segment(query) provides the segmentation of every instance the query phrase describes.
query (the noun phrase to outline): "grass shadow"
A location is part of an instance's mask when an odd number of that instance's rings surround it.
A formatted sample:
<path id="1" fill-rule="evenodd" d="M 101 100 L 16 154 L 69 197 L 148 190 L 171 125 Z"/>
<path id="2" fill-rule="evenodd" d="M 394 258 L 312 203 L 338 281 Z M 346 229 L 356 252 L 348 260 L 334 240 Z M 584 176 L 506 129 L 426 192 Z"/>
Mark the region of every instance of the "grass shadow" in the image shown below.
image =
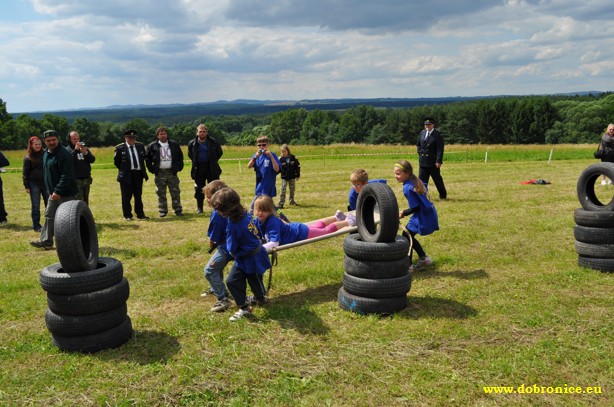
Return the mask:
<path id="1" fill-rule="evenodd" d="M 478 314 L 477 310 L 471 307 L 453 300 L 446 299 L 428 296 L 426 297 L 418 297 L 410 295 L 408 299 L 409 304 L 406 309 L 399 313 L 400 316 L 412 319 L 430 318 L 463 319 L 475 316 Z"/>
<path id="2" fill-rule="evenodd" d="M 415 272 L 411 275 L 413 279 L 419 279 L 442 278 L 454 278 L 462 280 L 471 280 L 478 279 L 489 278 L 488 274 L 485 270 L 481 269 L 470 271 L 462 271 L 444 272 L 440 272 L 435 269 L 428 270 Z"/>
<path id="3" fill-rule="evenodd" d="M 340 284 L 330 284 L 308 289 L 298 292 L 272 297 L 271 302 L 266 309 L 266 315 L 264 318 L 278 321 L 280 325 L 285 329 L 293 329 L 303 334 L 321 335 L 325 335 L 330 332 L 330 328 L 325 324 L 317 313 L 310 308 L 311 305 L 328 302 L 337 297 L 337 292 L 340 286 Z"/>
<path id="4" fill-rule="evenodd" d="M 129 249 L 120 249 L 112 247 L 99 247 L 99 255 L 102 257 L 120 257 L 124 259 L 137 257 L 137 250 Z"/>
<path id="5" fill-rule="evenodd" d="M 159 364 L 165 364 L 175 355 L 180 351 L 181 347 L 176 337 L 165 333 L 147 330 L 134 330 L 133 337 L 126 343 L 115 350 L 94 354 L 102 360 L 113 360 L 134 362 L 140 365 Z"/>
<path id="6" fill-rule="evenodd" d="M 120 223 L 96 223 L 96 228 L 98 233 L 102 232 L 105 229 L 117 230 L 130 229 L 135 229 L 139 228 L 139 225 L 135 224 L 134 221 L 124 221 Z"/>

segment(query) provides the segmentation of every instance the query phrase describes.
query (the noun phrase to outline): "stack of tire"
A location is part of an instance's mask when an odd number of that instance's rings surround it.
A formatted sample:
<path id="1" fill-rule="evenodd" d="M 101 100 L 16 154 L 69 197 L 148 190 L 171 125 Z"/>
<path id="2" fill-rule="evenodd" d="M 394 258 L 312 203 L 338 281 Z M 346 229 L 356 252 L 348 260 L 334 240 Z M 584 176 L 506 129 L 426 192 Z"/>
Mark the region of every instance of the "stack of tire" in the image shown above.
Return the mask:
<path id="1" fill-rule="evenodd" d="M 131 321 L 127 314 L 127 300 L 129 296 L 129 283 L 123 275 L 123 266 L 118 259 L 100 257 L 95 223 L 89 207 L 82 201 L 74 200 L 61 204 L 56 212 L 55 221 L 55 235 L 57 252 L 60 262 L 46 267 L 40 272 L 40 284 L 47 293 L 48 306 L 45 317 L 47 328 L 51 332 L 53 343 L 62 350 L 89 353 L 120 346 L 131 338 L 133 333 Z"/>
<path id="2" fill-rule="evenodd" d="M 395 194 L 388 185 L 383 183 L 369 183 L 362 189 L 357 202 L 356 214 L 358 233 L 350 234 L 344 241 L 344 264 L 343 285 L 338 292 L 338 302 L 342 309 L 362 314 L 391 314 L 405 309 L 408 305 L 407 294 L 411 287 L 411 277 L 408 254 L 410 244 L 406 238 L 397 235 L 399 227 L 398 206 Z M 375 220 L 375 213 L 379 212 L 379 226 Z"/>
<path id="3" fill-rule="evenodd" d="M 600 176 L 604 175 L 614 181 L 614 163 L 602 162 L 590 166 L 581 173 L 577 185 L 577 193 L 582 208 L 575 209 L 574 218 L 576 224 L 574 228 L 575 250 L 579 256 L 578 261 L 579 266 L 607 272 L 614 272 L 614 196 L 607 205 L 600 201 L 595 190 L 595 186 L 599 181 Z"/>

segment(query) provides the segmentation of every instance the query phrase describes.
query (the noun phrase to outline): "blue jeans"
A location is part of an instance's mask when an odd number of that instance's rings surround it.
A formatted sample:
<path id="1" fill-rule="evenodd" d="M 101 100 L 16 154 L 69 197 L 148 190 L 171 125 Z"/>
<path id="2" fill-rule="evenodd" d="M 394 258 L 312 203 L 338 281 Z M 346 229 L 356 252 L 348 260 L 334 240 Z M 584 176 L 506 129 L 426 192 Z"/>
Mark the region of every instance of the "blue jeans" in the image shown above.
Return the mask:
<path id="1" fill-rule="evenodd" d="M 228 297 L 228 293 L 223 279 L 223 270 L 232 258 L 228 252 L 223 247 L 218 247 L 209 260 L 203 271 L 204 272 L 204 276 L 209 282 L 214 293 L 219 300 L 221 300 Z"/>
<path id="2" fill-rule="evenodd" d="M 230 292 L 238 307 L 241 308 L 246 307 L 247 297 L 246 291 L 248 282 L 255 299 L 263 299 L 266 294 L 266 290 L 264 286 L 262 274 L 247 274 L 242 270 L 238 268 L 236 262 L 235 262 L 230 270 L 226 279 L 226 284 Z"/>
<path id="3" fill-rule="evenodd" d="M 32 226 L 34 229 L 41 228 L 40 219 L 41 213 L 40 208 L 41 198 L 42 196 L 45 207 L 47 206 L 47 195 L 45 190 L 44 185 L 39 185 L 33 182 L 30 185 L 31 214 Z"/>

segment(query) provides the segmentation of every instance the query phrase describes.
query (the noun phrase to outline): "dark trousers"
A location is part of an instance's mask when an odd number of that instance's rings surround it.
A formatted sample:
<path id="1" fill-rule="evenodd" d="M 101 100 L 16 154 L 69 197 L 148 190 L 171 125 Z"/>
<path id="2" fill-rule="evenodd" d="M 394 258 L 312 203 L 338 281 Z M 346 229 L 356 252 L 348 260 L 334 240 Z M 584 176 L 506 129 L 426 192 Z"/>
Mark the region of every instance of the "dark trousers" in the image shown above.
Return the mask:
<path id="1" fill-rule="evenodd" d="M 4 200 L 3 193 L 3 186 L 2 179 L 0 176 L 0 222 L 7 221 L 7 214 L 5 210 Z"/>
<path id="2" fill-rule="evenodd" d="M 213 178 L 210 174 L 210 166 L 208 162 L 206 163 L 198 163 L 198 165 L 195 180 L 195 192 L 194 196 L 197 202 L 197 208 L 202 210 L 204 205 L 205 196 L 202 190 L 206 185 L 208 183 L 219 178 Z"/>
<path id="3" fill-rule="evenodd" d="M 126 218 L 132 218 L 132 213 L 131 200 L 134 196 L 134 210 L 138 218 L 141 218 L 145 216 L 143 209 L 142 195 L 143 179 L 142 171 L 134 171 L 134 170 L 129 173 L 130 178 L 129 182 L 124 181 L 120 183 L 121 194 L 122 198 L 122 206 L 123 216 Z"/>
<path id="4" fill-rule="evenodd" d="M 246 291 L 248 283 L 255 298 L 260 300 L 264 298 L 266 290 L 264 286 L 262 274 L 248 274 L 237 267 L 236 263 L 234 263 L 227 276 L 226 283 L 227 288 L 239 308 L 246 306 L 247 296 Z"/>
<path id="5" fill-rule="evenodd" d="M 415 237 L 416 236 L 416 232 L 412 232 L 407 230 L 408 229 L 404 229 L 403 233 L 403 237 L 404 237 L 409 240 L 409 236 L 411 234 L 412 249 L 409 254 L 410 262 L 411 265 L 412 263 L 413 251 L 417 251 L 416 252 L 419 257 L 419 258 L 423 258 L 427 255 L 426 254 L 421 245 Z"/>
<path id="6" fill-rule="evenodd" d="M 422 182 L 426 185 L 428 185 L 429 178 L 432 177 L 434 183 L 438 191 L 440 199 L 447 199 L 447 193 L 442 176 L 441 177 L 440 168 L 434 167 L 423 167 L 421 166 L 419 170 L 419 177 Z"/>

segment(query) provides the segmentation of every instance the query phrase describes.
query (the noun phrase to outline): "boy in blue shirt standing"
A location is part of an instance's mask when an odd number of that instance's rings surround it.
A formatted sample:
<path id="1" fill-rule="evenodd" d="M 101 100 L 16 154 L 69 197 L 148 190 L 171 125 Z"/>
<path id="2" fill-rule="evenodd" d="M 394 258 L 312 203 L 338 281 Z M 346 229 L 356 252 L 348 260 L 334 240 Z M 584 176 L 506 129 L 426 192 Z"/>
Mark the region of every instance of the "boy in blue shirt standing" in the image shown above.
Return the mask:
<path id="1" fill-rule="evenodd" d="M 248 168 L 256 167 L 256 171 L 261 175 L 257 179 L 255 191 L 255 196 L 263 195 L 267 195 L 273 198 L 276 196 L 276 177 L 282 167 L 279 159 L 276 154 L 271 151 L 268 147 L 269 141 L 267 136 L 260 136 L 257 140 L 257 151 L 250 160 L 248 164 Z"/>

